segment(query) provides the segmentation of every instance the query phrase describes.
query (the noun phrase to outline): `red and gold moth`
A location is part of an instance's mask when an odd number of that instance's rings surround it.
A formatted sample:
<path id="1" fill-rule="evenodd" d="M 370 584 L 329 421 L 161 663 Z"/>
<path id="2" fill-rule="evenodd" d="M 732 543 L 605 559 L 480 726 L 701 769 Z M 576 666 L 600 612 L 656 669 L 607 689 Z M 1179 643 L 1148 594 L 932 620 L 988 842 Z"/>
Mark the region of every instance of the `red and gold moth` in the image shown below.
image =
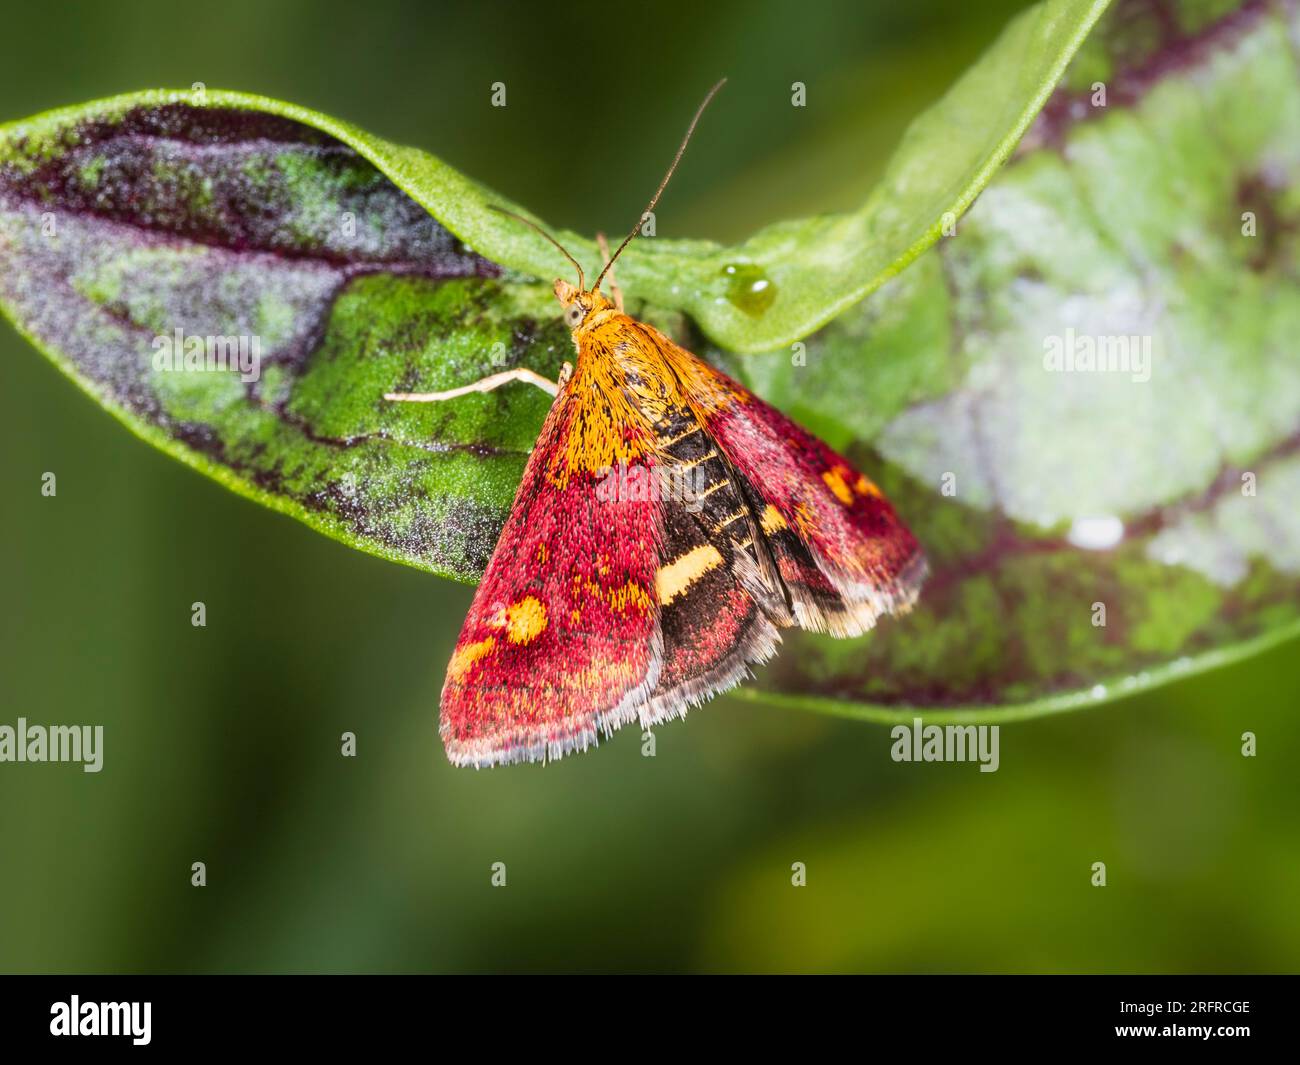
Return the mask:
<path id="1" fill-rule="evenodd" d="M 864 633 L 883 615 L 910 609 L 925 575 L 925 561 L 917 542 L 873 482 L 849 462 L 740 384 L 624 310 L 611 273 L 611 299 L 600 288 L 618 255 L 640 229 L 639 221 L 589 289 L 578 262 L 547 234 L 579 271 L 577 286 L 557 278 L 553 286 L 577 354 L 556 385 L 526 370 L 512 370 L 447 394 L 388 394 L 392 400 L 433 401 L 522 379 L 556 391 L 450 662 L 441 699 L 440 731 L 450 762 L 463 767 L 552 760 L 587 748 L 633 720 L 644 729 L 685 715 L 689 708 L 735 685 L 776 652 L 782 627 L 797 626 L 846 638 Z M 718 83 L 706 97 L 647 211 L 653 210 Z"/>

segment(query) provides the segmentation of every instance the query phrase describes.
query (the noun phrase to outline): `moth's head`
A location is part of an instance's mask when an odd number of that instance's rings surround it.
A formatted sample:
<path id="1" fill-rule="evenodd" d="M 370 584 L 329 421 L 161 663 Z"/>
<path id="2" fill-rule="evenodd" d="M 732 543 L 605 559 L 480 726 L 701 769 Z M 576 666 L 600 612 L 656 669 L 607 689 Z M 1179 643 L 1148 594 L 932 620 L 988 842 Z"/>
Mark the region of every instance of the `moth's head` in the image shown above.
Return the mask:
<path id="1" fill-rule="evenodd" d="M 562 279 L 557 278 L 554 283 L 554 293 L 562 308 L 565 324 L 573 331 L 580 330 L 593 314 L 599 311 L 615 308 L 613 302 L 598 290 L 584 290 Z"/>

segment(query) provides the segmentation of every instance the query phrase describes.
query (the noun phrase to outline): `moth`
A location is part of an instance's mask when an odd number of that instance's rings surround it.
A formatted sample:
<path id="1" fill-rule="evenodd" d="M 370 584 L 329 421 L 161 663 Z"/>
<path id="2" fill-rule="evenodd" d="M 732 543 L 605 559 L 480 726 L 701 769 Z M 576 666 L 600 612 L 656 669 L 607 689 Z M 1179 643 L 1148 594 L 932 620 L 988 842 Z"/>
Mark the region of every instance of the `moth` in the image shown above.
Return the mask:
<path id="1" fill-rule="evenodd" d="M 387 393 L 389 401 L 437 402 L 523 380 L 555 394 L 451 659 L 441 697 L 440 733 L 452 764 L 479 767 L 551 760 L 589 748 L 633 720 L 644 729 L 684 716 L 688 709 L 737 684 L 776 652 L 782 628 L 795 626 L 844 638 L 862 634 L 882 616 L 912 607 L 927 567 L 920 546 L 874 483 L 841 456 L 741 385 L 625 311 L 612 266 L 642 226 L 640 219 L 612 257 L 601 239 L 604 267 L 589 288 L 578 260 L 534 223 L 514 215 L 554 244 L 577 270 L 577 285 L 556 278 L 553 287 L 577 354 L 554 383 L 522 367 L 443 393 Z M 703 113 L 725 79 L 707 94 L 642 219 L 655 208 Z"/>

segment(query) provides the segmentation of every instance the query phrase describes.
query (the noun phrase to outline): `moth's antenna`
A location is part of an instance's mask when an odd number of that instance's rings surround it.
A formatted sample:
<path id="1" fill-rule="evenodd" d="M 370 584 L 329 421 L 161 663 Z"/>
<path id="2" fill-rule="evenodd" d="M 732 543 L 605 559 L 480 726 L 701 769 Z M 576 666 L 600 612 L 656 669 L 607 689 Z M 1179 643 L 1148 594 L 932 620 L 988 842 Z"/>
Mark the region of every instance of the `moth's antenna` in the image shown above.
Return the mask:
<path id="1" fill-rule="evenodd" d="M 724 77 L 713 86 L 699 106 L 689 126 L 672 162 L 658 188 L 628 235 L 605 265 L 593 286 L 593 290 L 598 290 L 604 277 L 624 249 L 639 232 L 644 222 L 645 215 L 653 210 L 678 165 L 704 111 L 714 97 L 728 80 Z"/>
<path id="2" fill-rule="evenodd" d="M 521 215 L 498 206 L 489 204 L 489 209 L 516 219 L 534 230 L 556 247 L 574 266 L 578 275 L 578 287 L 580 291 L 585 290 L 585 277 L 582 267 L 574 257 L 553 237 L 537 224 Z"/>

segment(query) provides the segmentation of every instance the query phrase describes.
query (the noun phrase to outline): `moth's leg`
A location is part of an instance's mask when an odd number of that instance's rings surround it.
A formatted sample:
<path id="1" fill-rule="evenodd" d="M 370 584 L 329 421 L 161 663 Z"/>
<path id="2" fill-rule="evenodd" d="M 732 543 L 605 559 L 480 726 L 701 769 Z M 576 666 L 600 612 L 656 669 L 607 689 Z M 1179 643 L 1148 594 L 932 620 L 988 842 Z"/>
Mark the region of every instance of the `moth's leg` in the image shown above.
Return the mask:
<path id="1" fill-rule="evenodd" d="M 565 385 L 573 374 L 573 365 L 566 360 L 562 365 L 559 375 L 557 385 L 557 389 L 563 389 Z"/>
<path id="2" fill-rule="evenodd" d="M 624 313 L 624 303 L 622 293 L 615 276 L 615 269 L 611 267 L 607 275 L 611 294 L 614 300 L 617 309 L 620 313 Z M 602 257 L 602 268 L 610 263 L 610 253 L 608 244 L 604 233 L 599 231 L 596 238 Z"/>
<path id="3" fill-rule="evenodd" d="M 426 393 L 384 393 L 385 400 L 400 402 L 438 402 L 473 393 L 486 393 L 513 381 L 520 381 L 535 385 L 553 396 L 557 394 L 565 379 L 563 370 L 559 384 L 529 369 L 520 367 L 494 374 L 467 385 L 445 391 Z"/>

